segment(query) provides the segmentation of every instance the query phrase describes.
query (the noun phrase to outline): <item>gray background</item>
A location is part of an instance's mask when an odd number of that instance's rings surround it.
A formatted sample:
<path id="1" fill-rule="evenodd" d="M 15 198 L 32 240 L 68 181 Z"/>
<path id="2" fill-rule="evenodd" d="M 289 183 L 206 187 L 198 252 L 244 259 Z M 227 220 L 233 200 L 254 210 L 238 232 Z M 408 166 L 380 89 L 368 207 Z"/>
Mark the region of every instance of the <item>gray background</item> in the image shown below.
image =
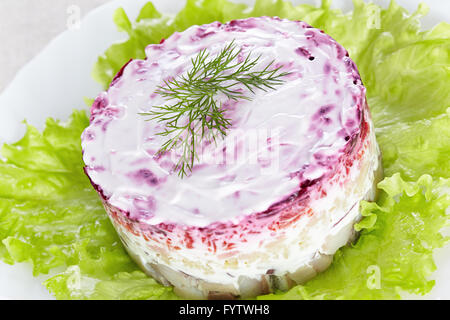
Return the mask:
<path id="1" fill-rule="evenodd" d="M 0 92 L 2 92 L 20 68 L 48 44 L 49 41 L 63 31 L 67 29 L 68 9 L 71 5 L 76 5 L 80 7 L 82 16 L 92 9 L 98 6 L 111 1 L 112 0 L 0 0 Z"/>

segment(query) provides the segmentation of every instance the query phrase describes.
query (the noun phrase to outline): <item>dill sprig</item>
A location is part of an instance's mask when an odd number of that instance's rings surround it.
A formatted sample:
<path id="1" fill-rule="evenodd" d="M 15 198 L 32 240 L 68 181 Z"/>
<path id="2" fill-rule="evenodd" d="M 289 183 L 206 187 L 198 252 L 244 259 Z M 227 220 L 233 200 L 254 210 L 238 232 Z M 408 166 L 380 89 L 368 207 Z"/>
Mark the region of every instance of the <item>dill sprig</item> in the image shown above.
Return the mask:
<path id="1" fill-rule="evenodd" d="M 202 50 L 192 61 L 192 66 L 187 73 L 171 80 L 164 81 L 164 85 L 158 87 L 156 92 L 172 104 L 160 106 L 154 106 L 153 110 L 140 114 L 151 117 L 147 120 L 156 120 L 165 124 L 165 130 L 157 134 L 170 138 L 160 147 L 157 156 L 173 149 L 181 149 L 181 156 L 174 169 L 179 170 L 179 174 L 182 178 L 191 171 L 198 156 L 197 150 L 201 142 L 207 141 L 216 143 L 218 137 L 226 137 L 227 129 L 231 127 L 231 119 L 227 118 L 222 103 L 217 101 L 217 95 L 222 94 L 229 100 L 252 100 L 238 85 L 244 86 L 253 95 L 256 89 L 266 91 L 275 90 L 275 86 L 280 85 L 285 81 L 281 78 L 291 73 L 279 71 L 283 66 L 272 68 L 274 61 L 270 62 L 262 71 L 252 71 L 261 59 L 261 55 L 253 58 L 250 52 L 242 62 L 237 61 L 241 52 L 233 41 L 222 49 L 215 57 L 211 57 L 206 49 Z"/>

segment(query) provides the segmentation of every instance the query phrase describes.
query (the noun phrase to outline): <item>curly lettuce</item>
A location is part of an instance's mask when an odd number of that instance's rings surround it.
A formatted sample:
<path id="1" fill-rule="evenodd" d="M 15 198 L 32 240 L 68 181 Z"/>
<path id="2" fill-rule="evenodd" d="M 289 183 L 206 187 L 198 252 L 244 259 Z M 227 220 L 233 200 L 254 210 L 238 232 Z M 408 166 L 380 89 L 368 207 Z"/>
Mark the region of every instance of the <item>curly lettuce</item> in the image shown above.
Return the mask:
<path id="1" fill-rule="evenodd" d="M 286 292 L 258 297 L 262 299 L 399 299 L 404 294 L 426 294 L 433 286 L 432 273 L 436 268 L 432 256 L 434 249 L 441 247 L 448 241 L 439 231 L 450 222 L 448 217 L 450 176 L 450 24 L 442 23 L 428 31 L 420 31 L 420 19 L 428 9 L 422 5 L 412 15 L 393 1 L 386 10 L 372 3 L 354 0 L 354 12 L 347 14 L 331 8 L 331 1 L 323 1 L 320 7 L 305 5 L 294 6 L 288 1 L 257 0 L 253 8 L 223 0 L 188 0 L 184 9 L 173 18 L 159 13 L 150 2 L 143 7 L 136 21 L 130 21 L 123 9 L 118 9 L 113 18 L 119 30 L 128 33 L 128 40 L 113 45 L 99 58 L 92 75 L 106 88 L 114 76 L 130 58 L 144 58 L 144 48 L 192 25 L 264 15 L 303 20 L 328 33 L 345 46 L 360 70 L 375 123 L 378 142 L 382 151 L 386 177 L 379 185 L 382 195 L 377 203 L 362 202 L 363 219 L 356 227 L 362 234 L 354 245 L 342 248 L 336 253 L 332 267 L 303 286 L 297 286 Z M 2 146 L 1 153 L 4 160 L 0 160 L 0 259 L 7 263 L 28 262 L 32 264 L 34 275 L 47 274 L 53 270 L 63 270 L 43 283 L 57 299 L 177 299 L 171 288 L 163 287 L 141 272 L 125 252 L 95 192 L 83 172 L 80 136 L 89 121 L 85 111 L 75 111 L 66 124 L 49 118 L 45 130 L 40 132 L 30 125 L 24 138 L 15 144 Z"/>
<path id="2" fill-rule="evenodd" d="M 90 122 L 85 111 L 75 111 L 67 123 L 63 124 L 48 118 L 45 130 L 41 133 L 30 125 L 23 139 L 12 145 L 4 145 L 1 152 L 5 160 L 0 163 L 0 256 L 6 263 L 27 262 L 33 264 L 33 275 L 46 274 L 53 269 L 62 267 L 66 271 L 46 281 L 46 286 L 58 298 L 66 299 L 99 298 L 105 299 L 136 298 L 170 298 L 173 294 L 171 289 L 162 287 L 142 273 L 127 255 L 103 208 L 100 200 L 83 171 L 83 163 L 81 155 L 81 133 Z"/>

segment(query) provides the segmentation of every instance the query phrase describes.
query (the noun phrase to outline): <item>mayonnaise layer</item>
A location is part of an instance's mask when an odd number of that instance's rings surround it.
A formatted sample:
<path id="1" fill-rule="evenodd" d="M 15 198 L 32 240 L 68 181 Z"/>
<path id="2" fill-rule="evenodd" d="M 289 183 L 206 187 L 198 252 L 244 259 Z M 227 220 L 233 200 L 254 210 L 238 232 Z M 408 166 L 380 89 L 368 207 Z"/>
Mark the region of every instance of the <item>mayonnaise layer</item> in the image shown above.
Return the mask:
<path id="1" fill-rule="evenodd" d="M 150 45 L 146 50 L 147 60 L 132 60 L 112 84 L 108 91 L 101 94 L 94 103 L 90 125 L 83 134 L 82 143 L 86 172 L 97 189 L 108 203 L 124 212 L 132 219 L 151 225 L 170 223 L 199 227 L 204 227 L 213 223 L 230 221 L 237 223 L 244 217 L 266 210 L 298 191 L 301 183 L 323 179 L 334 172 L 339 161 L 345 156 L 349 145 L 359 135 L 365 91 L 355 66 L 342 47 L 326 34 L 303 23 L 273 18 L 262 17 L 235 21 L 225 24 L 215 23 L 203 26 L 194 26 L 181 33 L 176 33 L 159 45 Z M 190 175 L 182 179 L 172 170 L 179 157 L 177 149 L 162 156 L 154 156 L 167 138 L 156 134 L 164 129 L 164 124 L 152 121 L 139 114 L 168 103 L 154 91 L 166 80 L 185 74 L 191 66 L 191 60 L 203 49 L 207 49 L 211 58 L 232 41 L 242 50 L 242 57 L 262 55 L 255 70 L 261 70 L 272 61 L 290 74 L 282 85 L 268 91 L 257 90 L 250 101 L 245 100 L 234 102 L 227 101 L 225 97 L 218 97 L 233 125 L 227 132 L 227 138 L 211 146 L 204 145 L 205 156 L 197 161 Z M 249 95 L 245 88 L 239 88 Z"/>

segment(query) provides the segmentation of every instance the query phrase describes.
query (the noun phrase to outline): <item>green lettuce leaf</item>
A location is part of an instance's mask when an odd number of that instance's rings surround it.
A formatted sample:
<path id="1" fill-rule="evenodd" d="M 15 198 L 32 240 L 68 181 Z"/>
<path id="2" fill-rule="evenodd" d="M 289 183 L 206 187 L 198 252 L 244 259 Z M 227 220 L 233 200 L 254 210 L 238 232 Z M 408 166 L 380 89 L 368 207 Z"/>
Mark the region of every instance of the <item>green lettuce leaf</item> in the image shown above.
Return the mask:
<path id="1" fill-rule="evenodd" d="M 127 255 L 103 208 L 100 200 L 83 171 L 83 163 L 81 155 L 81 133 L 90 122 L 85 111 L 75 111 L 66 125 L 48 118 L 45 130 L 41 133 L 31 126 L 22 140 L 12 145 L 3 145 L 2 154 L 6 160 L 0 163 L 0 255 L 6 263 L 27 262 L 32 263 L 34 275 L 45 274 L 55 268 L 67 268 L 66 271 L 48 280 L 46 284 L 50 291 L 58 298 L 66 299 L 103 298 L 167 298 L 172 296 L 172 289 L 162 287 L 142 273 Z"/>
<path id="2" fill-rule="evenodd" d="M 384 192 L 377 203 L 362 202 L 363 219 L 355 228 L 362 233 L 355 245 L 338 250 L 331 268 L 303 286 L 297 286 L 285 293 L 266 295 L 260 299 L 383 299 L 400 298 L 403 293 L 424 294 L 430 291 L 434 283 L 430 278 L 435 267 L 432 255 L 434 249 L 443 246 L 448 240 L 438 232 L 450 221 L 445 209 L 449 207 L 450 167 L 450 24 L 442 23 L 428 31 L 420 31 L 419 19 L 428 11 L 423 5 L 412 15 L 393 1 L 386 10 L 372 3 L 354 0 L 354 12 L 347 14 L 331 8 L 331 1 L 323 1 L 320 7 L 305 5 L 294 6 L 288 1 L 256 0 L 253 8 L 223 0 L 188 0 L 184 9 L 174 17 L 163 15 L 150 2 L 143 7 L 136 21 L 131 21 L 122 8 L 118 9 L 113 18 L 119 30 L 128 34 L 128 40 L 112 45 L 97 61 L 92 76 L 106 88 L 114 76 L 130 58 L 144 58 L 144 48 L 192 25 L 264 15 L 303 20 L 328 33 L 346 47 L 359 69 L 364 82 L 376 129 L 377 137 L 382 153 L 386 177 L 378 186 Z M 0 259 L 8 263 L 27 262 L 32 263 L 34 275 L 45 274 L 55 269 L 64 270 L 44 283 L 58 299 L 176 299 L 171 288 L 163 287 L 142 273 L 125 252 L 95 192 L 82 170 L 80 136 L 89 121 L 84 111 L 75 111 L 66 125 L 49 118 L 42 134 L 30 125 L 24 138 L 16 144 L 3 146 L 1 151 L 4 161 L 0 161 Z"/>

